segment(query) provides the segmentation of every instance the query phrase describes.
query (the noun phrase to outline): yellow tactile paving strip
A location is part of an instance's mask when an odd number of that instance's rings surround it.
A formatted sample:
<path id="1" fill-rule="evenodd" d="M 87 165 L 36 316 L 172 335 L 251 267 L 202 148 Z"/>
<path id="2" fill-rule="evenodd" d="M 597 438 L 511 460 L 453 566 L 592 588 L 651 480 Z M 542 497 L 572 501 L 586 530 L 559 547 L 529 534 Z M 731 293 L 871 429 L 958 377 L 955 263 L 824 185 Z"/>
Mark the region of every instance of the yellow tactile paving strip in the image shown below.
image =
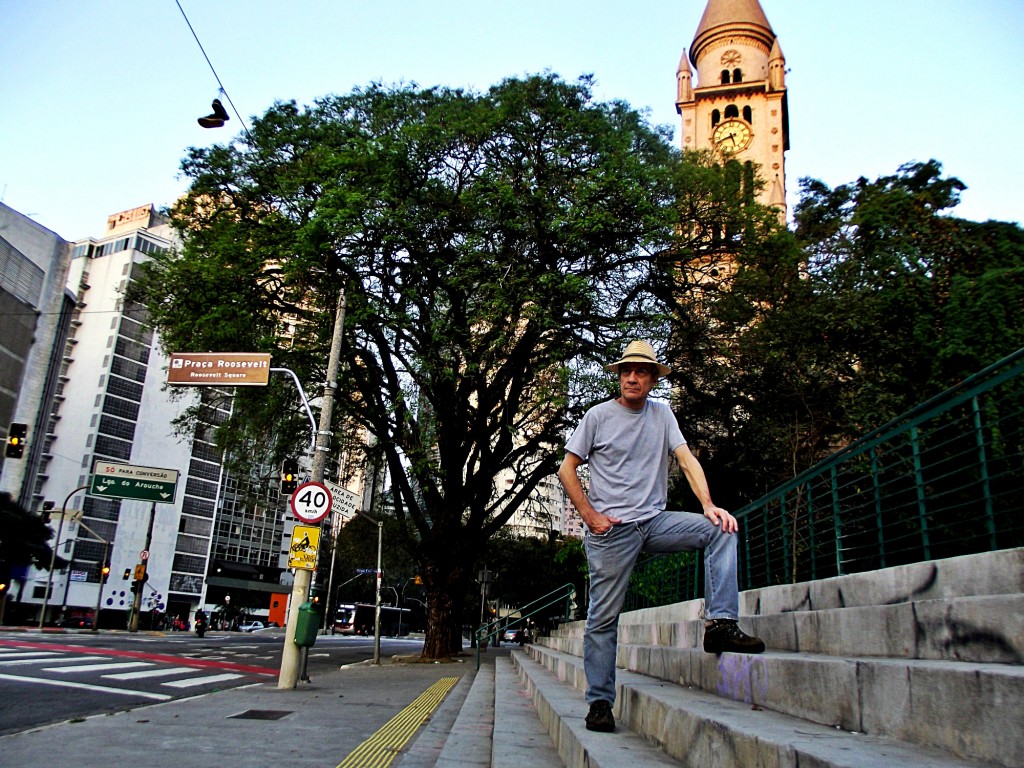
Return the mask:
<path id="1" fill-rule="evenodd" d="M 459 677 L 446 677 L 440 679 L 420 695 L 416 699 L 346 757 L 336 768 L 387 768 L 414 733 L 428 718 L 459 679 Z"/>

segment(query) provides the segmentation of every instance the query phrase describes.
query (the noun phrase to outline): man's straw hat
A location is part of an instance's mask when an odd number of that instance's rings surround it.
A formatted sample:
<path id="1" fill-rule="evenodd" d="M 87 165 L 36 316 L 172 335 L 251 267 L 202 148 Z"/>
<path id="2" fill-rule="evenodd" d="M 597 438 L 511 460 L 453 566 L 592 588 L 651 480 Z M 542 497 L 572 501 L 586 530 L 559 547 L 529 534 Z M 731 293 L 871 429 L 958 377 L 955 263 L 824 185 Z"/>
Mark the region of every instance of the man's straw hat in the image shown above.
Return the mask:
<path id="1" fill-rule="evenodd" d="M 645 341 L 636 340 L 629 343 L 626 348 L 621 359 L 606 366 L 607 370 L 617 373 L 620 365 L 624 363 L 646 363 L 656 367 L 660 376 L 664 376 L 670 373 L 671 368 L 660 363 L 651 344 Z"/>

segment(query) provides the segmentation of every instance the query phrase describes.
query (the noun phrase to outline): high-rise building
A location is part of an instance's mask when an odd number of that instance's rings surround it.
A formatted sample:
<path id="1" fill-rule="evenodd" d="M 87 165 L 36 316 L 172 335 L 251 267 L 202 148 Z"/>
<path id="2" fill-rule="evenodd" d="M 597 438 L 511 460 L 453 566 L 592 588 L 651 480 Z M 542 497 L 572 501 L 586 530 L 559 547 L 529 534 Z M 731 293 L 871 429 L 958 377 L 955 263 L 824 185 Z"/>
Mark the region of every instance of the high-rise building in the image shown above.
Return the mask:
<path id="1" fill-rule="evenodd" d="M 52 232 L 0 202 L 0 434 L 6 440 L 11 423 L 24 425 L 26 433 L 22 457 L 7 459 L 0 455 L 0 491 L 8 493 L 26 509 L 39 510 L 41 499 L 34 495 L 34 478 L 42 460 L 50 411 L 61 388 L 62 357 L 76 297 L 65 289 L 71 254 L 71 245 Z"/>
<path id="2" fill-rule="evenodd" d="M 283 504 L 273 486 L 255 490 L 225 475 L 219 450 L 213 440 L 213 426 L 227 418 L 231 400 L 207 388 L 170 394 L 165 387 L 167 361 L 147 320 L 146 309 L 129 301 L 126 290 L 150 255 L 173 247 L 176 238 L 168 222 L 149 205 L 109 216 L 104 237 L 74 243 L 66 283 L 77 298 L 59 372 L 59 390 L 49 417 L 34 488 L 35 498 L 55 503 L 54 526 L 61 532 L 57 553 L 71 565 L 50 580 L 46 572 L 35 572 L 26 601 L 48 601 L 51 619 L 61 607 L 95 607 L 104 557 L 111 569 L 100 603 L 108 623 L 126 614 L 135 599 L 130 588 L 136 567 L 145 561 L 148 581 L 142 587 L 140 609 L 150 615 L 168 614 L 186 619 L 200 604 L 221 603 L 233 588 L 236 603 L 264 615 L 276 597 L 288 593 L 280 584 L 282 542 L 286 534 Z M 179 473 L 173 502 L 108 498 L 87 492 L 97 462 L 170 470 Z M 201 426 L 189 433 L 180 435 L 174 424 L 188 406 L 201 405 Z M 56 514 L 64 507 L 81 515 Z M 267 593 L 253 600 L 251 592 Z M 46 599 L 46 583 L 53 589 Z"/>

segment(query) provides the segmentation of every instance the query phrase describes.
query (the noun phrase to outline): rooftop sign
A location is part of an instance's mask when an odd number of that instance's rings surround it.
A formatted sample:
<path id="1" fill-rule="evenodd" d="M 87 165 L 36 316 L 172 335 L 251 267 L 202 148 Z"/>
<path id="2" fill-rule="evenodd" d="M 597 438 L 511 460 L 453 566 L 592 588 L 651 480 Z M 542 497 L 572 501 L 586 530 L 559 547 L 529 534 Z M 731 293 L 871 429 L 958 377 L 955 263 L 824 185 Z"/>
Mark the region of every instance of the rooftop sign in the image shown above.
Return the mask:
<path id="1" fill-rule="evenodd" d="M 263 386 L 268 384 L 271 361 L 270 353 L 172 353 L 170 360 L 167 383 L 172 385 L 197 386 Z"/>

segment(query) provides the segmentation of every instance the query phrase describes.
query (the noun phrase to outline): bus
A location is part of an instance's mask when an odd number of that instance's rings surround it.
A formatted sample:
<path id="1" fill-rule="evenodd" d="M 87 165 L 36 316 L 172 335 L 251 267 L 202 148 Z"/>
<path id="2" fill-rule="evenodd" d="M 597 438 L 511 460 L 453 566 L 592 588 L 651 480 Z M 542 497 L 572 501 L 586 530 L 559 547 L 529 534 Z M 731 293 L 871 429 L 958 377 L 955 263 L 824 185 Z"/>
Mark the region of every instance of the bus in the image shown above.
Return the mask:
<path id="1" fill-rule="evenodd" d="M 332 634 L 337 633 L 351 635 L 374 635 L 376 605 L 370 604 L 356 603 L 354 604 L 338 604 L 332 629 Z M 406 608 L 400 609 L 395 607 L 382 605 L 380 609 L 380 630 L 382 636 L 396 636 L 402 633 L 407 634 L 411 628 L 412 612 Z"/>

